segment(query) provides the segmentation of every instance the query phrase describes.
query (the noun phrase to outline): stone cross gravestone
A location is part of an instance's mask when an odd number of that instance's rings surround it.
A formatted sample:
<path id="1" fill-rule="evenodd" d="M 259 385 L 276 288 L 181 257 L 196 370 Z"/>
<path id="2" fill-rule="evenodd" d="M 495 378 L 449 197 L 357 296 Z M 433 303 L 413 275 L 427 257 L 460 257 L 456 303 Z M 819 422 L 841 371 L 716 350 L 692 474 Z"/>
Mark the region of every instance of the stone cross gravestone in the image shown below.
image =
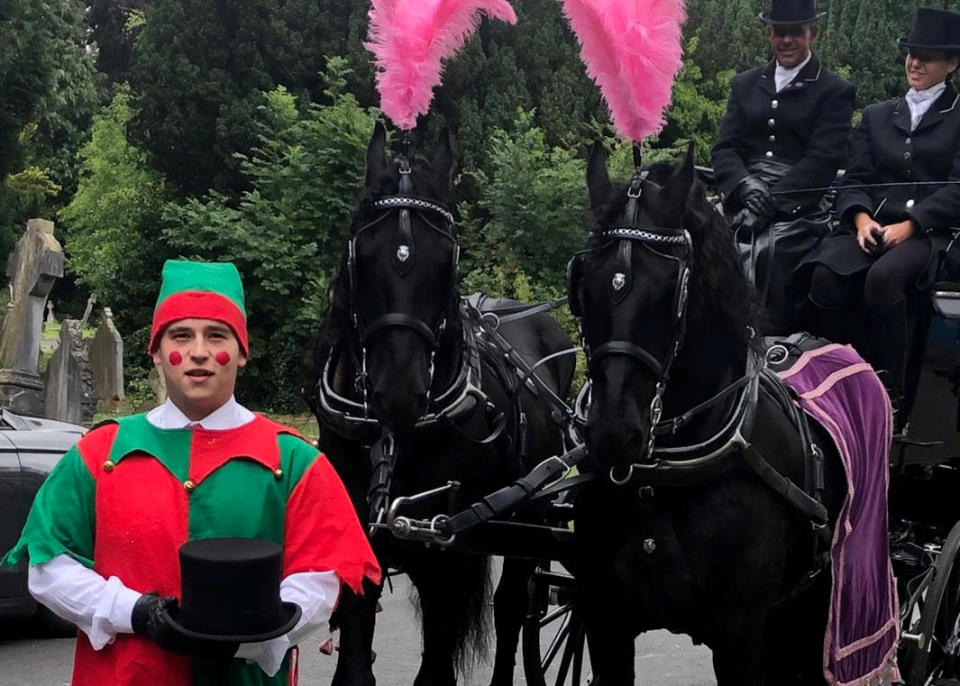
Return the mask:
<path id="1" fill-rule="evenodd" d="M 48 365 L 46 374 L 45 405 L 45 416 L 52 419 L 79 424 L 92 422 L 96 407 L 96 395 L 94 387 L 93 376 L 85 345 L 82 339 L 82 329 L 78 320 L 64 319 L 61 324 L 59 345 Z"/>
<path id="2" fill-rule="evenodd" d="M 82 327 L 86 325 L 90 317 L 93 308 L 97 301 L 97 298 L 95 294 L 91 294 L 88 298 L 86 305 L 85 310 L 81 319 L 81 325 Z"/>
<path id="3" fill-rule="evenodd" d="M 54 313 L 54 304 L 52 300 L 48 300 L 46 306 L 46 317 L 44 323 L 44 330 L 48 325 L 55 324 L 57 320 Z"/>
<path id="4" fill-rule="evenodd" d="M 88 346 L 89 359 L 92 367 L 97 399 L 110 401 L 121 400 L 125 399 L 123 369 L 123 341 L 113 321 L 111 308 L 104 307 L 100 325 Z"/>
<path id="5" fill-rule="evenodd" d="M 10 280 L 12 299 L 0 338 L 0 405 L 21 413 L 39 415 L 43 413 L 43 382 L 38 373 L 39 348 L 46 300 L 56 280 L 62 276 L 64 260 L 62 247 L 54 236 L 54 223 L 43 219 L 32 219 L 27 222 L 27 229 L 8 259 L 6 275 Z"/>

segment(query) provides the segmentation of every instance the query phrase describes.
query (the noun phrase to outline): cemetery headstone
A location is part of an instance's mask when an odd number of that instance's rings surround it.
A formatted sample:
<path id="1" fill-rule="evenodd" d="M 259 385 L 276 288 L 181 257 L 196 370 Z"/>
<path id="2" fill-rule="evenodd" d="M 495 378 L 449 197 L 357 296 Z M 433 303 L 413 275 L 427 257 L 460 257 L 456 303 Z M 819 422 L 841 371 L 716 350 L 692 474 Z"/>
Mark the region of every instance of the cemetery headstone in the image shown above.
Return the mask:
<path id="1" fill-rule="evenodd" d="M 0 404 L 16 412 L 43 416 L 43 381 L 38 372 L 39 352 L 46 300 L 56 280 L 63 275 L 63 249 L 54 236 L 54 223 L 43 219 L 32 219 L 27 222 L 27 228 L 8 260 L 6 273 L 11 286 L 12 298 L 0 337 Z"/>
<path id="2" fill-rule="evenodd" d="M 154 393 L 157 405 L 162 404 L 167 400 L 167 393 L 165 385 L 165 380 L 158 367 L 154 366 L 150 371 L 148 375 L 148 382 Z"/>
<path id="3" fill-rule="evenodd" d="M 64 319 L 61 324 L 59 345 L 48 365 L 46 375 L 45 404 L 45 416 L 52 419 L 79 424 L 87 424 L 92 421 L 96 407 L 96 395 L 94 387 L 93 376 L 85 345 L 82 338 L 82 331 L 79 320 Z"/>
<path id="4" fill-rule="evenodd" d="M 85 310 L 81 319 L 81 326 L 85 326 L 88 322 L 92 312 L 93 308 L 97 301 L 97 298 L 95 294 L 91 294 L 88 298 L 86 305 Z"/>
<path id="5" fill-rule="evenodd" d="M 111 308 L 105 306 L 100 324 L 93 338 L 88 345 L 89 359 L 92 367 L 97 400 L 117 401 L 125 399 L 123 369 L 123 341 L 113 321 Z"/>
<path id="6" fill-rule="evenodd" d="M 46 306 L 46 317 L 44 323 L 44 330 L 50 325 L 55 324 L 57 321 L 54 312 L 54 304 L 52 300 L 48 300 Z"/>

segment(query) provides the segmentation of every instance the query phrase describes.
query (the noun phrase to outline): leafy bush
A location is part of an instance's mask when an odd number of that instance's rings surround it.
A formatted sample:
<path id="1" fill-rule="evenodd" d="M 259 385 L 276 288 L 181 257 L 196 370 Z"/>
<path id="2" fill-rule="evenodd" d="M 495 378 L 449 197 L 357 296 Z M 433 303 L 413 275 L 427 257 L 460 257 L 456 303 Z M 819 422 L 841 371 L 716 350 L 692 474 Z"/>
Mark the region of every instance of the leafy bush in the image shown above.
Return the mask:
<path id="1" fill-rule="evenodd" d="M 251 342 L 251 358 L 239 382 L 246 402 L 267 409 L 287 411 L 297 408 L 300 395 L 300 364 L 326 304 L 329 282 L 336 269 L 355 206 L 355 199 L 365 173 L 365 150 L 377 113 L 360 107 L 353 96 L 342 91 L 347 67 L 340 57 L 328 60 L 326 95 L 332 104 L 326 107 L 301 100 L 280 87 L 266 94 L 259 118 L 259 143 L 248 156 L 238 155 L 241 171 L 251 179 L 251 190 L 243 192 L 236 206 L 222 193 L 212 191 L 202 198 L 166 204 L 163 238 L 174 251 L 189 258 L 235 262 L 244 277 Z"/>

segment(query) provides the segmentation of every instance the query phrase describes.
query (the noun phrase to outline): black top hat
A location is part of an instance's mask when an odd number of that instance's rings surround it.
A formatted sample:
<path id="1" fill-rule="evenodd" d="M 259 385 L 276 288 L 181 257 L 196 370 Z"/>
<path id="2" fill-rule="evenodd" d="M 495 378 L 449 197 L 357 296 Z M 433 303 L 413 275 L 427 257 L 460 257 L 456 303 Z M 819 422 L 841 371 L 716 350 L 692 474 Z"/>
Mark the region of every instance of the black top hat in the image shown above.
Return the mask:
<path id="1" fill-rule="evenodd" d="M 186 638 L 210 641 L 259 642 L 282 635 L 292 629 L 301 615 L 301 608 L 295 603 L 281 602 L 279 590 L 282 567 L 282 550 L 277 543 L 265 539 L 223 538 L 192 540 L 179 549 L 182 597 L 179 609 L 170 614 L 170 625 Z"/>
<path id="2" fill-rule="evenodd" d="M 949 54 L 960 53 L 960 14 L 951 11 L 931 8 L 917 8 L 909 36 L 898 39 L 898 45 L 902 48 L 921 48 L 936 51 L 945 52 Z"/>
<path id="3" fill-rule="evenodd" d="M 771 8 L 769 12 L 760 14 L 760 20 L 767 24 L 778 25 L 804 24 L 816 21 L 826 13 L 817 13 L 816 0 L 771 0 Z"/>

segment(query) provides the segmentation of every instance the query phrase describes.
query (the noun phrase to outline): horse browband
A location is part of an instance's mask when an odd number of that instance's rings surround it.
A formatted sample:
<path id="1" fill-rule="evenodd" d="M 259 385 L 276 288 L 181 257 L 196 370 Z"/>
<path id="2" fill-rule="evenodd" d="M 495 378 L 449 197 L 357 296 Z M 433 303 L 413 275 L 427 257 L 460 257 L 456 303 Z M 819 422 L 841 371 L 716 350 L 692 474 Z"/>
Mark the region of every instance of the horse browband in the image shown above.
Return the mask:
<path id="1" fill-rule="evenodd" d="M 650 242 L 683 245 L 688 244 L 684 229 L 653 227 L 620 226 L 601 231 L 595 232 L 595 236 L 601 239 L 619 239 L 637 240 L 643 242 Z"/>
<path id="2" fill-rule="evenodd" d="M 446 223 L 450 229 L 456 224 L 452 213 L 443 206 L 437 203 L 424 199 L 410 196 L 398 195 L 380 197 L 372 203 L 373 208 L 382 210 L 409 209 L 431 212 L 440 216 Z"/>

